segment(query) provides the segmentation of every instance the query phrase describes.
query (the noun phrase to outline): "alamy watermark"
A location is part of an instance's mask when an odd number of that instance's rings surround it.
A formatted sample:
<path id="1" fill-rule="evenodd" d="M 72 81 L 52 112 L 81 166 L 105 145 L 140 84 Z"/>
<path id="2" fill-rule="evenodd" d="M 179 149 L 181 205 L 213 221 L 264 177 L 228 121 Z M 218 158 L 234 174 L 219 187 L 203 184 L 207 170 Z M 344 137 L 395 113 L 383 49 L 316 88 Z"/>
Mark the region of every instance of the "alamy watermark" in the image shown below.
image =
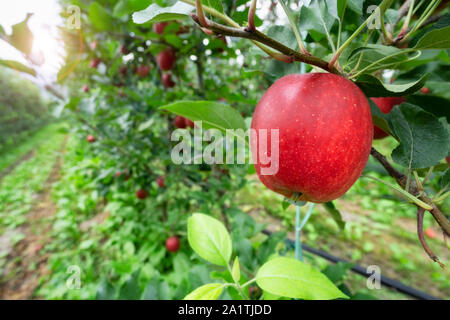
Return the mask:
<path id="1" fill-rule="evenodd" d="M 217 129 L 202 130 L 202 121 L 196 121 L 193 136 L 189 130 L 179 129 L 173 131 L 171 137 L 171 141 L 180 142 L 173 147 L 171 154 L 171 158 L 174 164 L 246 164 L 259 163 L 261 166 L 261 175 L 273 175 L 277 173 L 279 168 L 279 129 L 250 129 L 246 130 L 242 129 L 229 129 L 225 130 L 225 134 L 221 131 Z M 252 156 L 250 153 L 250 144 L 253 150 L 258 150 Z"/>

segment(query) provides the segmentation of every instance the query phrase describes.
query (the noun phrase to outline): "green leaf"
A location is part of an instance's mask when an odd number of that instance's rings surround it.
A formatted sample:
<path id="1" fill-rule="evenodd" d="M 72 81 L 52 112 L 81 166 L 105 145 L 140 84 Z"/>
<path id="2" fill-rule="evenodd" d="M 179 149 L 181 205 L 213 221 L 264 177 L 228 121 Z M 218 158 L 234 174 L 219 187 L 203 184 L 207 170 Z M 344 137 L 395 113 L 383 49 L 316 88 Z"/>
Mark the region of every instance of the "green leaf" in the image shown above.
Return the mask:
<path id="1" fill-rule="evenodd" d="M 141 300 L 168 300 L 172 297 L 170 297 L 169 289 L 168 285 L 166 281 L 162 281 L 159 277 L 156 277 L 151 279 L 145 288 L 143 293 L 141 297 Z"/>
<path id="2" fill-rule="evenodd" d="M 363 5 L 364 0 L 348 0 L 348 8 L 352 10 L 354 12 L 360 15 L 362 15 Z"/>
<path id="3" fill-rule="evenodd" d="M 104 279 L 101 283 L 97 291 L 96 296 L 96 300 L 114 300 L 116 296 L 116 292 L 115 288 L 111 285 L 107 279 Z"/>
<path id="4" fill-rule="evenodd" d="M 2 25 L 0 25 L 0 35 L 5 35 L 6 33 Z"/>
<path id="5" fill-rule="evenodd" d="M 411 95 L 406 98 L 409 103 L 419 106 L 424 110 L 433 114 L 437 117 L 445 117 L 450 124 L 450 111 L 449 113 L 450 106 L 450 102 L 446 99 L 438 96 L 432 95 L 426 94 L 428 95 Z"/>
<path id="6" fill-rule="evenodd" d="M 408 168 L 411 160 L 411 168 L 427 168 L 438 163 L 447 155 L 449 148 L 449 134 L 447 129 L 441 121 L 430 113 L 426 112 L 419 107 L 408 103 L 404 103 L 398 106 L 395 106 L 389 114 L 389 123 L 395 136 L 399 138 L 400 144 L 392 153 L 392 157 L 395 162 Z"/>
<path id="7" fill-rule="evenodd" d="M 212 284 L 207 284 L 200 287 L 196 289 L 185 297 L 184 300 L 217 300 L 222 292 L 223 288 L 223 284 L 217 283 L 210 283 Z"/>
<path id="8" fill-rule="evenodd" d="M 241 276 L 240 271 L 240 269 L 239 260 L 237 256 L 234 261 L 231 274 L 232 274 L 233 279 L 235 282 L 239 282 Z"/>
<path id="9" fill-rule="evenodd" d="M 350 270 L 354 265 L 353 263 L 339 262 L 338 261 L 335 265 L 331 264 L 329 265 L 322 271 L 333 283 L 338 284 L 342 282 L 347 274 L 348 270 Z"/>
<path id="10" fill-rule="evenodd" d="M 114 27 L 115 25 L 114 20 L 104 7 L 102 7 L 98 2 L 94 2 L 90 5 L 89 10 L 89 17 L 94 27 L 99 31 L 111 31 Z"/>
<path id="11" fill-rule="evenodd" d="M 450 169 L 447 169 L 444 174 L 441 178 L 439 182 L 439 185 L 441 189 L 444 189 L 448 187 L 450 183 Z"/>
<path id="12" fill-rule="evenodd" d="M 415 47 L 415 46 L 418 42 L 420 40 L 429 32 L 433 31 L 434 30 L 445 28 L 449 26 L 450 26 L 450 13 L 448 12 L 441 17 L 438 21 L 427 28 L 425 28 L 416 34 L 409 42 L 409 47 Z"/>
<path id="13" fill-rule="evenodd" d="M 222 2 L 221 0 L 202 0 L 202 4 L 203 4 L 212 8 L 222 13 L 224 12 Z"/>
<path id="14" fill-rule="evenodd" d="M 148 7 L 152 2 L 151 0 L 119 0 L 114 7 L 113 12 L 113 16 L 117 17 L 121 17 L 125 15 L 128 15 L 136 11 L 139 11 L 144 9 Z"/>
<path id="15" fill-rule="evenodd" d="M 235 132 L 230 132 L 239 138 L 245 141 L 245 136 L 246 128 L 245 121 L 238 111 L 220 102 L 204 101 L 180 101 L 172 104 L 160 107 L 160 109 L 164 109 L 187 118 L 193 121 L 202 121 L 202 127 L 205 129 L 217 129 L 225 133 L 227 129 L 243 129 Z"/>
<path id="16" fill-rule="evenodd" d="M 308 265 L 300 261 L 291 258 L 279 257 L 268 261 L 260 268 L 256 275 L 257 284 L 264 290 L 277 295 L 293 298 L 312 300 L 317 300 L 343 298 L 348 298 L 345 294 L 340 291 L 325 275 Z"/>
<path id="17" fill-rule="evenodd" d="M 193 250 L 200 256 L 211 263 L 222 266 L 227 266 L 232 253 L 232 245 L 230 236 L 224 225 L 218 220 L 204 214 L 198 213 L 194 213 L 188 220 L 188 241 Z"/>
<path id="18" fill-rule="evenodd" d="M 0 60 L 0 65 L 13 69 L 20 72 L 24 72 L 34 76 L 36 76 L 36 72 L 34 69 L 27 66 L 19 62 L 12 60 Z"/>
<path id="19" fill-rule="evenodd" d="M 154 119 L 152 118 L 144 122 L 139 125 L 138 130 L 140 132 L 145 130 L 151 127 L 154 121 Z"/>
<path id="20" fill-rule="evenodd" d="M 174 5 L 166 7 L 160 7 L 157 3 L 152 4 L 144 10 L 136 12 L 132 15 L 134 23 L 141 24 L 149 22 L 159 22 L 175 20 L 186 18 L 189 18 L 189 14 L 195 9 L 194 7 L 185 3 L 178 1 Z"/>
<path id="21" fill-rule="evenodd" d="M 324 206 L 327 211 L 331 216 L 341 230 L 344 230 L 345 228 L 345 222 L 342 218 L 342 216 L 340 212 L 335 206 L 332 202 L 323 203 Z"/>
<path id="22" fill-rule="evenodd" d="M 140 270 L 136 270 L 136 271 L 131 274 L 131 275 L 125 282 L 120 289 L 118 299 L 121 300 L 136 300 L 140 298 L 141 292 L 139 285 L 139 278 Z"/>
<path id="23" fill-rule="evenodd" d="M 309 5 L 304 5 L 301 7 L 299 21 L 299 29 L 303 31 L 314 31 L 324 36 L 329 33 L 330 30 L 336 20 L 334 16 L 329 13 L 328 4 L 324 1 L 312 0 Z"/>
<path id="24" fill-rule="evenodd" d="M 408 95 L 413 93 L 421 89 L 424 85 L 429 75 L 430 74 L 426 74 L 416 81 L 410 83 L 404 84 L 387 84 L 382 82 L 377 78 L 371 75 L 364 74 L 357 79 L 356 83 L 361 90 L 369 97 L 391 97 L 395 96 L 398 97 Z"/>
<path id="25" fill-rule="evenodd" d="M 414 48 L 419 50 L 432 49 L 450 49 L 450 26 L 446 26 L 448 27 L 433 30 L 425 34 L 417 43 Z"/>

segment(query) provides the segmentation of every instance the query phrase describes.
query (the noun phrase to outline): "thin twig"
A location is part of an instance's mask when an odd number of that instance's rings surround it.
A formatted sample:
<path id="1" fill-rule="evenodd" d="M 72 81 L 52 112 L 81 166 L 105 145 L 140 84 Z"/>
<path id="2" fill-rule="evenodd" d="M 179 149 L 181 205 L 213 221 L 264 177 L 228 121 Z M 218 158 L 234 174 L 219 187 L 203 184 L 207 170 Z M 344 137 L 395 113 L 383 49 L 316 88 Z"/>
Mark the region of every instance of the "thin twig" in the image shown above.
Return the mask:
<path id="1" fill-rule="evenodd" d="M 417 231 L 419 239 L 424 249 L 424 250 L 430 258 L 431 259 L 439 264 L 441 268 L 445 268 L 445 266 L 433 252 L 429 247 L 426 242 L 423 232 L 423 222 L 424 214 L 425 210 L 422 208 L 418 208 L 417 213 Z"/>

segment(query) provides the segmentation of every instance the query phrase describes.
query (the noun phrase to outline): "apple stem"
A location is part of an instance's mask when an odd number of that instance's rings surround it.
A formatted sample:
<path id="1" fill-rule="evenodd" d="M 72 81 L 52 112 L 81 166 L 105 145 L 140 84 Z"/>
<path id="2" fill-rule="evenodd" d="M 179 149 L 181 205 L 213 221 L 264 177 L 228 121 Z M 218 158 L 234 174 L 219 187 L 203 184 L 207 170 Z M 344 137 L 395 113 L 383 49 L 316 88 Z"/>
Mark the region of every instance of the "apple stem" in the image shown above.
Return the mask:
<path id="1" fill-rule="evenodd" d="M 201 0 L 196 0 L 196 10 L 198 18 L 199 21 L 201 26 L 205 28 L 208 28 L 208 24 L 207 22 L 203 11 L 202 2 Z"/>
<path id="2" fill-rule="evenodd" d="M 312 211 L 315 205 L 314 203 L 310 203 L 308 210 L 304 218 L 302 220 L 301 217 L 301 207 L 300 205 L 296 205 L 296 215 L 295 236 L 295 259 L 302 261 L 303 261 L 303 253 L 302 246 L 300 238 L 301 234 L 301 231 L 306 223 L 309 219 L 312 213 Z"/>

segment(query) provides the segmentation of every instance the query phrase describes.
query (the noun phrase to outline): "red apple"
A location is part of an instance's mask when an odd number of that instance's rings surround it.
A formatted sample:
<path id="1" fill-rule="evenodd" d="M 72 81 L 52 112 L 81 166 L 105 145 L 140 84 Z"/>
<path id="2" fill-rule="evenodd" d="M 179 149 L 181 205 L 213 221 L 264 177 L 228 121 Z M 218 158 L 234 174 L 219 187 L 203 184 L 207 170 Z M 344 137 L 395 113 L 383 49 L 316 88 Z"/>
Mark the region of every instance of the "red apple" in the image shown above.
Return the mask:
<path id="1" fill-rule="evenodd" d="M 122 175 L 121 171 L 116 171 L 115 175 L 116 177 L 120 177 Z"/>
<path id="2" fill-rule="evenodd" d="M 150 68 L 151 67 L 142 65 L 137 68 L 137 73 L 140 77 L 144 77 L 148 76 L 150 69 Z"/>
<path id="3" fill-rule="evenodd" d="M 187 118 L 185 118 L 186 127 L 189 127 L 194 128 L 195 124 L 194 126 L 194 122 Z"/>
<path id="4" fill-rule="evenodd" d="M 163 34 L 165 28 L 168 24 L 168 22 L 158 22 L 160 23 L 155 23 L 153 26 L 153 28 L 154 32 L 161 35 L 162 34 Z"/>
<path id="5" fill-rule="evenodd" d="M 163 188 L 165 187 L 165 177 L 163 176 L 158 177 L 156 178 L 156 182 L 158 186 L 158 187 Z"/>
<path id="6" fill-rule="evenodd" d="M 93 135 L 89 135 L 87 136 L 87 140 L 90 144 L 91 143 L 95 142 L 95 137 Z"/>
<path id="7" fill-rule="evenodd" d="M 311 73 L 309 74 L 292 74 L 279 79 L 268 89 L 259 102 L 254 113 L 251 127 L 256 133 L 251 134 L 251 148 L 256 171 L 263 184 L 270 189 L 287 197 L 299 196 L 298 200 L 320 203 L 330 201 L 341 196 L 351 187 L 361 174 L 369 157 L 373 135 L 373 126 L 369 104 L 362 91 L 352 82 L 342 77 L 327 73 Z M 256 136 L 267 137 L 267 148 L 262 148 Z M 278 142 L 278 157 L 272 153 L 271 145 Z M 271 137 L 277 134 L 270 129 L 278 129 L 279 137 L 278 141 L 271 141 Z M 270 162 L 260 158 L 260 154 L 275 158 Z M 268 129 L 265 133 L 262 129 Z M 269 170 L 271 166 L 275 170 Z"/>
<path id="8" fill-rule="evenodd" d="M 449 163 L 450 163 L 450 157 L 446 157 L 446 162 Z"/>
<path id="9" fill-rule="evenodd" d="M 424 233 L 428 238 L 432 239 L 436 238 L 436 234 L 434 230 L 431 228 L 427 228 Z"/>
<path id="10" fill-rule="evenodd" d="M 157 61 L 158 65 L 161 70 L 167 71 L 172 69 L 175 61 L 175 53 L 173 49 L 165 49 L 159 53 L 157 57 Z"/>
<path id="11" fill-rule="evenodd" d="M 82 91 L 86 93 L 89 92 L 89 87 L 86 85 L 84 85 L 82 90 L 84 90 Z"/>
<path id="12" fill-rule="evenodd" d="M 136 196 L 137 198 L 142 200 L 143 199 L 147 198 L 148 194 L 145 190 L 141 189 L 139 189 L 138 191 L 137 189 Z"/>
<path id="13" fill-rule="evenodd" d="M 184 117 L 180 116 L 176 116 L 175 121 L 174 119 L 174 124 L 176 128 L 178 128 L 182 129 L 186 128 L 186 122 Z"/>
<path id="14" fill-rule="evenodd" d="M 381 97 L 379 98 L 371 98 L 372 100 L 378 107 L 383 113 L 389 113 L 395 105 L 398 105 L 402 103 L 406 100 L 405 97 Z M 388 134 L 381 129 L 376 126 L 374 126 L 374 139 L 380 139 L 384 138 L 388 136 Z"/>
<path id="15" fill-rule="evenodd" d="M 169 73 L 164 73 L 162 76 L 162 82 L 165 88 L 171 88 L 175 86 L 175 83 L 172 81 L 171 76 Z"/>
<path id="16" fill-rule="evenodd" d="M 97 68 L 101 61 L 101 59 L 99 58 L 94 58 L 90 63 L 90 67 L 93 68 Z"/>
<path id="17" fill-rule="evenodd" d="M 178 251 L 180 246 L 180 242 L 178 238 L 179 237 L 174 236 L 170 236 L 166 241 L 166 249 L 170 252 L 176 252 Z"/>
<path id="18" fill-rule="evenodd" d="M 422 92 L 420 93 L 427 94 L 431 92 L 431 90 L 427 87 L 423 87 L 420 91 Z"/>

